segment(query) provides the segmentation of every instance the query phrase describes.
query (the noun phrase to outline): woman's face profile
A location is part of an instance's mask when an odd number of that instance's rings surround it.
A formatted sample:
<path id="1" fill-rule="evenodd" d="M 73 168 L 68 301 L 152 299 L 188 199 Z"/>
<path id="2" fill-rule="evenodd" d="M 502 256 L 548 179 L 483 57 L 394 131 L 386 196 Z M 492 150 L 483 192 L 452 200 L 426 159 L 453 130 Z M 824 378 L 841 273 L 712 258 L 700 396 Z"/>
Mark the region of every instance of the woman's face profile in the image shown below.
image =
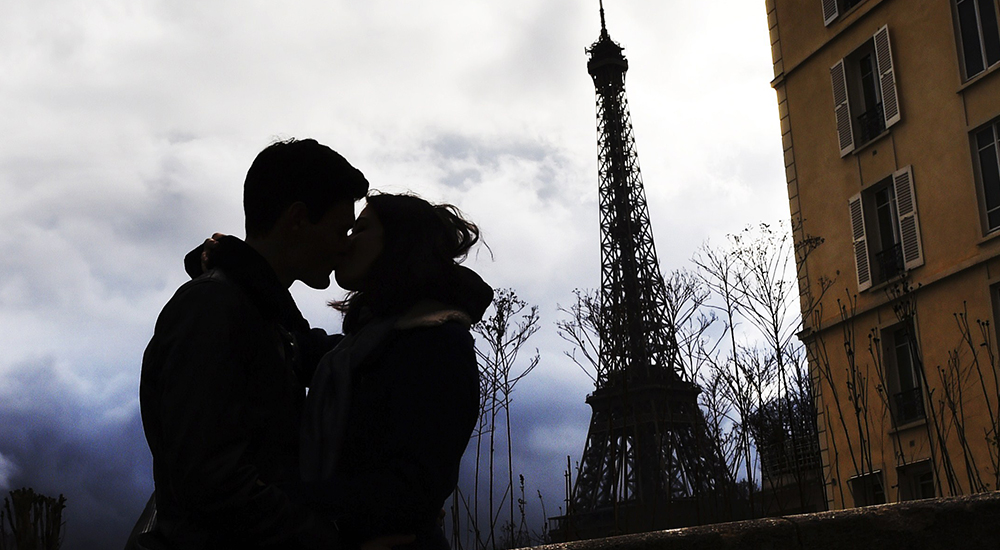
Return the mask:
<path id="1" fill-rule="evenodd" d="M 371 206 L 366 206 L 359 215 L 355 223 L 349 238 L 349 247 L 347 256 L 335 273 L 337 283 L 344 289 L 353 291 L 362 290 L 367 283 L 366 279 L 375 261 L 382 252 L 384 244 L 383 240 L 384 234 L 383 226 Z"/>

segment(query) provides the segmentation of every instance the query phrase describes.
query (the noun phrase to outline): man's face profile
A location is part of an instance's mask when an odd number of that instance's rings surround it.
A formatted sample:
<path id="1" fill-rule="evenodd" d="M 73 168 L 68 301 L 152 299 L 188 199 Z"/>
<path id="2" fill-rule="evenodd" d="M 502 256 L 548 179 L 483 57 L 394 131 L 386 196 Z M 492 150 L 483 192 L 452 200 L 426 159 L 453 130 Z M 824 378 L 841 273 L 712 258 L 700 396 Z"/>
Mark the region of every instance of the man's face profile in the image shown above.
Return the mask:
<path id="1" fill-rule="evenodd" d="M 316 224 L 308 224 L 303 232 L 300 244 L 303 251 L 304 259 L 300 280 L 308 286 L 315 289 L 324 289 L 329 287 L 331 274 L 343 261 L 348 249 L 348 233 L 355 223 L 354 202 L 350 199 L 333 204 Z"/>

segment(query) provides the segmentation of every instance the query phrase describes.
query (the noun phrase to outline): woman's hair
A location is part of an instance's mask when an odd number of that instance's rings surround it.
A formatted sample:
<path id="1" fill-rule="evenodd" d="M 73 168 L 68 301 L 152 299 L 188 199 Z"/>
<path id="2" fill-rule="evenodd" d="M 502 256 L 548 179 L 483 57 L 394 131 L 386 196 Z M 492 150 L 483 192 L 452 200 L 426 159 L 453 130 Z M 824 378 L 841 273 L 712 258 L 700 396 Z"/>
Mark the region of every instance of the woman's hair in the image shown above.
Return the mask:
<path id="1" fill-rule="evenodd" d="M 351 332 L 369 315 L 378 317 L 402 313 L 421 299 L 430 298 L 446 301 L 454 293 L 459 262 L 465 259 L 469 250 L 480 240 L 480 229 L 465 217 L 455 206 L 448 204 L 434 205 L 413 194 L 373 194 L 366 196 L 367 208 L 374 212 L 383 228 L 383 248 L 365 276 L 367 280 L 364 290 L 350 293 L 343 301 L 331 302 L 331 306 L 344 313 L 344 332 Z"/>

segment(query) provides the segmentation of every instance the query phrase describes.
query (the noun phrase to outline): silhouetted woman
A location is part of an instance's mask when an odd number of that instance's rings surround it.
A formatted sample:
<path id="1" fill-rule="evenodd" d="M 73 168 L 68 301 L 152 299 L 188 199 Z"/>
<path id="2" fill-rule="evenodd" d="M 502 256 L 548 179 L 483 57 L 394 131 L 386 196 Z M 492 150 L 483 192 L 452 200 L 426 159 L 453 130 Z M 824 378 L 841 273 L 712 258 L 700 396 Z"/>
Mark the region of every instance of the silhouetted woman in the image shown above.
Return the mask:
<path id="1" fill-rule="evenodd" d="M 479 378 L 470 325 L 479 320 L 492 299 L 492 290 L 475 273 L 457 264 L 479 239 L 479 229 L 450 205 L 433 205 L 415 196 L 379 194 L 370 196 L 353 229 L 351 253 L 335 276 L 339 285 L 351 292 L 344 301 L 330 304 L 344 313 L 344 339 L 317 366 L 306 402 L 301 437 L 300 460 L 306 498 L 314 508 L 335 518 L 345 547 L 384 534 L 416 534 L 410 548 L 445 549 L 449 546 L 439 525 L 439 512 L 457 484 L 459 465 L 479 412 Z"/>

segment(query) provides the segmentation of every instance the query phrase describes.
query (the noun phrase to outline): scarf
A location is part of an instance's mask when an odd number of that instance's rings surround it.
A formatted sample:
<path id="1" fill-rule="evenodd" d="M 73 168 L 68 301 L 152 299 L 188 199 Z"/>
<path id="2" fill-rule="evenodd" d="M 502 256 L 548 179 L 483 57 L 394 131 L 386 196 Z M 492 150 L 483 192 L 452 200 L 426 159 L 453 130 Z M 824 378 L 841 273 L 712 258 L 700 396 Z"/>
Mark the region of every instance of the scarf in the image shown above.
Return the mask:
<path id="1" fill-rule="evenodd" d="M 331 479 L 337 463 L 347 425 L 353 375 L 368 356 L 383 343 L 398 321 L 397 316 L 371 321 L 358 330 L 344 337 L 338 345 L 321 359 L 313 376 L 305 403 L 300 435 L 300 473 L 304 482 L 325 482 Z"/>

